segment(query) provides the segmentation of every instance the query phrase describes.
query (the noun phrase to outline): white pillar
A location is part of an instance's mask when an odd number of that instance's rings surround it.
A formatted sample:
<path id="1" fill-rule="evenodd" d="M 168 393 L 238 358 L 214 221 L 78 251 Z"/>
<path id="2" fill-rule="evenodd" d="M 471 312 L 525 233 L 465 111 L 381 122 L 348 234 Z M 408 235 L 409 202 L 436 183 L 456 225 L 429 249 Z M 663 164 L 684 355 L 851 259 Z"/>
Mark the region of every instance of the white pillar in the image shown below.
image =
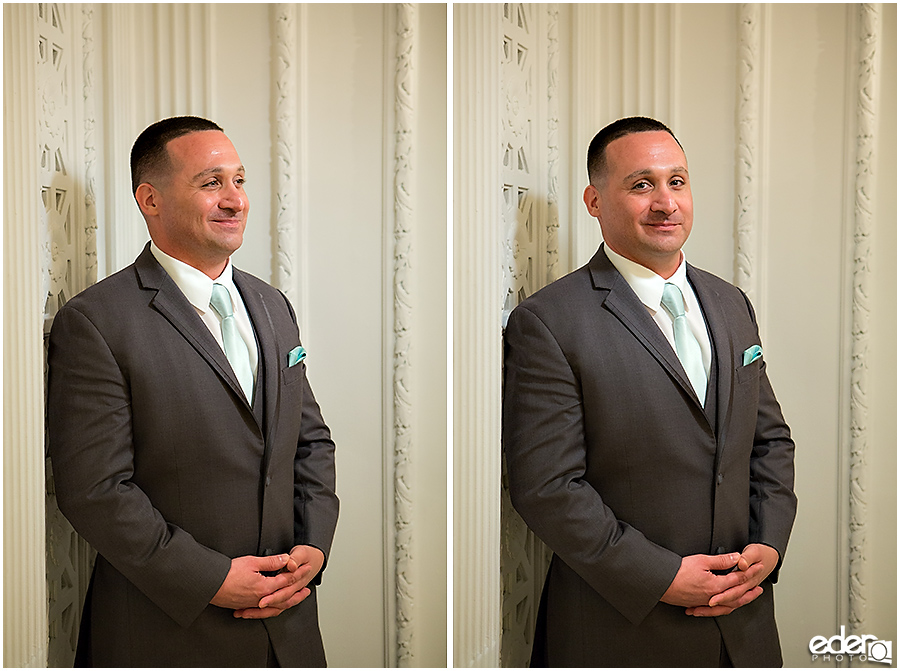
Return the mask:
<path id="1" fill-rule="evenodd" d="M 45 573 L 44 468 L 44 418 L 42 320 L 44 300 L 40 259 L 40 195 L 36 89 L 36 5 L 4 5 L 4 225 L 3 358 L 3 403 L 4 605 L 4 666 L 41 667 L 47 664 L 47 593 Z"/>
<path id="2" fill-rule="evenodd" d="M 500 34 L 501 4 L 468 5 L 454 5 L 454 160 L 453 395 L 453 535 L 454 665 L 462 667 L 497 666 L 499 662 L 501 595 L 499 561 L 501 381 L 502 350 L 501 337 L 501 239 L 502 223 L 500 170 Z"/>

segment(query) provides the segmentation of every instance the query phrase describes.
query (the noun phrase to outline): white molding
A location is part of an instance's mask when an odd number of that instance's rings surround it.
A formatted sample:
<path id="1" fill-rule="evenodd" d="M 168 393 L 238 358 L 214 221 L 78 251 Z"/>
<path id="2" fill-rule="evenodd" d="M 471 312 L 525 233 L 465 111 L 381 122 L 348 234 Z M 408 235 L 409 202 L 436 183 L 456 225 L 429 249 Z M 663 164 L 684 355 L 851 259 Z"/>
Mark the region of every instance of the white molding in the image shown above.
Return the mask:
<path id="1" fill-rule="evenodd" d="M 93 285 L 98 280 L 97 235 L 97 167 L 98 159 L 95 129 L 97 125 L 95 81 L 97 76 L 95 68 L 95 17 L 93 4 L 84 4 L 82 11 L 82 45 L 83 97 L 84 114 L 83 123 L 84 143 L 84 205 L 85 217 L 84 224 L 85 246 L 85 286 Z"/>
<path id="2" fill-rule="evenodd" d="M 498 167 L 500 140 L 500 4 L 459 4 L 453 6 L 454 149 L 453 184 L 454 271 L 453 276 L 453 388 L 467 392 L 453 395 L 454 422 L 453 427 L 453 667 L 498 666 L 500 650 L 500 557 L 499 538 L 501 383 L 502 350 L 499 313 L 501 309 L 501 182 Z"/>
<path id="3" fill-rule="evenodd" d="M 873 208 L 877 143 L 879 90 L 878 72 L 880 64 L 881 7 L 876 4 L 859 4 L 858 9 L 858 46 L 856 99 L 855 198 L 853 212 L 852 294 L 851 301 L 851 360 L 849 398 L 850 441 L 849 446 L 849 597 L 848 625 L 855 634 L 868 632 L 866 616 L 869 590 L 867 565 L 868 479 L 867 454 L 869 446 L 867 387 L 869 375 L 870 302 L 873 278 L 869 264 L 872 254 Z"/>
<path id="4" fill-rule="evenodd" d="M 414 613 L 415 593 L 413 543 L 414 534 L 413 507 L 415 492 L 412 463 L 412 449 L 414 442 L 414 398 L 412 341 L 414 332 L 413 277 L 410 266 L 414 244 L 414 231 L 416 218 L 415 157 L 414 149 L 417 137 L 417 60 L 418 20 L 416 4 L 400 3 L 395 6 L 395 40 L 393 90 L 394 94 L 393 171 L 393 255 L 392 271 L 393 325 L 392 381 L 393 417 L 393 494 L 394 613 L 396 640 L 396 664 L 400 667 L 414 666 Z"/>
<path id="5" fill-rule="evenodd" d="M 273 101 L 273 196 L 271 222 L 274 243 L 273 266 L 274 283 L 289 297 L 297 315 L 301 338 L 309 339 L 309 284 L 307 255 L 309 231 L 309 169 L 307 109 L 308 97 L 308 4 L 274 4 L 271 11 Z"/>
<path id="6" fill-rule="evenodd" d="M 546 271 L 544 276 L 547 283 L 557 280 L 562 274 L 559 264 L 560 248 L 559 250 L 560 144 L 559 132 L 560 124 L 560 93 L 559 80 L 560 74 L 559 5 L 551 3 L 547 3 L 547 132 L 547 186 L 546 249 Z"/>
<path id="7" fill-rule="evenodd" d="M 280 3 L 272 7 L 272 40 L 274 131 L 273 183 L 274 191 L 273 210 L 274 234 L 276 245 L 274 264 L 275 284 L 295 303 L 299 294 L 297 266 L 297 239 L 296 219 L 297 175 L 298 169 L 296 157 L 298 134 L 297 55 L 296 4 Z"/>
<path id="8" fill-rule="evenodd" d="M 761 239 L 760 196 L 762 181 L 760 161 L 763 149 L 761 145 L 763 104 L 762 99 L 763 41 L 763 10 L 760 4 L 743 3 L 738 8 L 737 139 L 736 178 L 735 283 L 746 292 L 758 309 L 761 296 L 759 285 L 762 274 L 758 268 L 762 254 Z"/>
<path id="9" fill-rule="evenodd" d="M 37 7 L 31 4 L 4 5 L 3 76 L 4 100 L 4 194 L 3 261 L 5 278 L 15 278 L 15 282 L 4 282 L 3 299 L 3 390 L 3 505 L 4 609 L 5 614 L 3 640 L 4 667 L 42 667 L 47 665 L 48 631 L 44 505 L 44 424 L 42 318 L 44 305 L 39 238 L 41 203 L 37 146 L 39 112 L 36 95 L 21 95 L 35 90 L 36 76 L 35 44 Z"/>
<path id="10" fill-rule="evenodd" d="M 735 216 L 735 284 L 745 291 L 755 306 L 762 341 L 766 341 L 765 333 L 767 309 L 767 283 L 766 254 L 768 234 L 767 183 L 763 176 L 768 173 L 767 167 L 769 151 L 768 140 L 769 62 L 769 26 L 771 22 L 771 9 L 769 5 L 747 3 L 740 5 L 738 10 L 737 93 L 737 113 L 736 118 L 737 152 L 735 164 L 736 211 Z"/>

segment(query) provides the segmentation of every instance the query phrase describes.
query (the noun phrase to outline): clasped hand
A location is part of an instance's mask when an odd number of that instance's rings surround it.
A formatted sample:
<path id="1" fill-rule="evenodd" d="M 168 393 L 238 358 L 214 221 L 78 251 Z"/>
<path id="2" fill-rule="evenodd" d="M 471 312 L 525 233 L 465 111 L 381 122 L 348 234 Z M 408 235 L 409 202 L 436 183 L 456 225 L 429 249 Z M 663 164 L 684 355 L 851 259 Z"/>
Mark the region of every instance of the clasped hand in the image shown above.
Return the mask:
<path id="1" fill-rule="evenodd" d="M 210 603 L 220 607 L 233 609 L 235 617 L 247 619 L 261 619 L 275 616 L 303 601 L 311 592 L 307 585 L 320 571 L 324 563 L 324 555 L 321 550 L 310 546 L 298 545 L 293 548 L 290 553 L 263 557 L 247 556 L 232 559 L 230 569 L 222 585 Z M 262 572 L 279 571 L 275 576 L 265 576 Z"/>
<path id="2" fill-rule="evenodd" d="M 688 615 L 703 617 L 726 615 L 756 599 L 764 591 L 760 584 L 777 566 L 779 555 L 774 548 L 760 544 L 750 544 L 742 552 L 719 555 L 693 555 L 684 557 L 675 578 L 661 599 L 665 603 L 685 607 Z M 711 571 L 731 570 L 723 576 Z"/>

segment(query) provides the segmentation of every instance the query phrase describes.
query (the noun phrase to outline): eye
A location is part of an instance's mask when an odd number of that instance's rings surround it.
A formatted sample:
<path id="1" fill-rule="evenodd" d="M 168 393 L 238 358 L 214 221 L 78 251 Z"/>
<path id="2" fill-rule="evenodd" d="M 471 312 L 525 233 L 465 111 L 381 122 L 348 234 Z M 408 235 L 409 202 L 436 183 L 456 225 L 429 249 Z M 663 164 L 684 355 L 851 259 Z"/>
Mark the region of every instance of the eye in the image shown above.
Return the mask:
<path id="1" fill-rule="evenodd" d="M 683 177 L 676 176 L 670 181 L 670 185 L 674 187 L 682 187 L 686 185 L 686 181 Z"/>
<path id="2" fill-rule="evenodd" d="M 641 180 L 632 187 L 632 190 L 638 191 L 642 191 L 651 188 L 651 184 L 645 180 Z"/>
<path id="3" fill-rule="evenodd" d="M 214 187 L 219 185 L 219 181 L 218 178 L 213 178 L 207 182 L 202 185 L 202 188 L 209 188 Z"/>
<path id="4" fill-rule="evenodd" d="M 238 186 L 243 186 L 246 182 L 246 178 L 242 176 L 241 177 L 237 177 L 234 181 L 234 183 Z"/>

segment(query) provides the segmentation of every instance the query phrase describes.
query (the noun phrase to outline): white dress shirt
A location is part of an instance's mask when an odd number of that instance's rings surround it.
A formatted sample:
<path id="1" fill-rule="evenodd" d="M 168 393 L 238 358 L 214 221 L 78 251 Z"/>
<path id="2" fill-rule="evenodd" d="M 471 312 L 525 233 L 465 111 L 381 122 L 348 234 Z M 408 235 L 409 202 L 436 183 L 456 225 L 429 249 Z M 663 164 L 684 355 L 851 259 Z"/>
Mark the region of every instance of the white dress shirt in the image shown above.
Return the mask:
<path id="1" fill-rule="evenodd" d="M 663 278 L 651 270 L 620 255 L 604 243 L 603 247 L 607 256 L 642 302 L 673 348 L 676 352 L 673 320 L 661 305 L 661 300 L 666 283 L 672 283 L 680 289 L 684 297 L 685 315 L 689 326 L 700 345 L 704 368 L 708 381 L 711 362 L 711 345 L 705 321 L 698 301 L 692 287 L 686 278 L 686 261 L 683 251 L 680 265 L 674 274 L 668 279 Z"/>
<path id="2" fill-rule="evenodd" d="M 156 259 L 173 280 L 197 312 L 203 322 L 208 328 L 224 352 L 224 344 L 222 335 L 220 318 L 210 306 L 213 283 L 223 284 L 231 297 L 238 331 L 248 348 L 255 387 L 258 367 L 258 350 L 251 322 L 242 298 L 233 281 L 233 271 L 230 259 L 221 275 L 214 281 L 201 271 L 165 253 L 151 242 L 151 251 Z"/>

